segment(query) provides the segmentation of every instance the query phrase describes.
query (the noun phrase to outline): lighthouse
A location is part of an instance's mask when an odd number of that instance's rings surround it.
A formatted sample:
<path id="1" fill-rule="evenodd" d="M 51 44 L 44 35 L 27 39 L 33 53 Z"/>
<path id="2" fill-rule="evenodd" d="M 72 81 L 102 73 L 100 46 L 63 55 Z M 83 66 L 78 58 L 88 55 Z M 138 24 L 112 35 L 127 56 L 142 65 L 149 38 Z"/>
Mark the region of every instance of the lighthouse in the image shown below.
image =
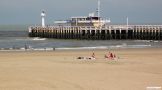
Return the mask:
<path id="1" fill-rule="evenodd" d="M 45 15 L 46 17 L 45 11 L 42 11 L 41 15 L 42 21 L 42 27 L 45 27 Z"/>

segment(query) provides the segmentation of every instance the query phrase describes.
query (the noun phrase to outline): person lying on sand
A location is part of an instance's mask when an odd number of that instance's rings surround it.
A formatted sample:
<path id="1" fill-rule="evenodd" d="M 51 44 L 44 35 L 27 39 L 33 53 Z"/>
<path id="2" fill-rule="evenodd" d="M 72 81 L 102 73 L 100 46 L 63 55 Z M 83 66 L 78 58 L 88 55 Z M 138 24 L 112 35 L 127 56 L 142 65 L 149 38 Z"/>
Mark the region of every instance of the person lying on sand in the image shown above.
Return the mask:
<path id="1" fill-rule="evenodd" d="M 92 53 L 91 57 L 79 57 L 76 59 L 87 59 L 92 60 L 97 59 L 95 57 L 95 53 Z"/>
<path id="2" fill-rule="evenodd" d="M 79 57 L 76 59 L 83 59 L 86 60 L 84 59 L 93 60 L 97 58 L 92 57 Z"/>

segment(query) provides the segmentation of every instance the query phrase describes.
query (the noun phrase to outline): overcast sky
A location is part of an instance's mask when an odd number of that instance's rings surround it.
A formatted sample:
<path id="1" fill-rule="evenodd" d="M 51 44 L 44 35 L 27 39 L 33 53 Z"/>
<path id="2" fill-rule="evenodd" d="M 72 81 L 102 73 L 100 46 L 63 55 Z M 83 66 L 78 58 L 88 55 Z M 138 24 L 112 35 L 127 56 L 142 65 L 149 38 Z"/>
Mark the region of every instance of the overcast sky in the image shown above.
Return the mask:
<path id="1" fill-rule="evenodd" d="M 50 24 L 52 24 L 54 20 L 62 20 L 66 19 L 72 16 L 84 16 L 89 15 L 87 14 L 93 12 L 96 10 L 97 6 L 97 0 L 0 0 L 0 24 L 39 24 L 41 19 L 40 16 L 41 10 L 45 10 L 46 12 L 46 22 Z M 111 18 L 112 23 L 125 23 L 126 21 L 126 16 L 130 17 L 129 18 L 129 22 L 132 23 L 161 23 L 162 25 L 162 0 L 101 0 L 101 14 L 102 16 L 107 18 Z"/>

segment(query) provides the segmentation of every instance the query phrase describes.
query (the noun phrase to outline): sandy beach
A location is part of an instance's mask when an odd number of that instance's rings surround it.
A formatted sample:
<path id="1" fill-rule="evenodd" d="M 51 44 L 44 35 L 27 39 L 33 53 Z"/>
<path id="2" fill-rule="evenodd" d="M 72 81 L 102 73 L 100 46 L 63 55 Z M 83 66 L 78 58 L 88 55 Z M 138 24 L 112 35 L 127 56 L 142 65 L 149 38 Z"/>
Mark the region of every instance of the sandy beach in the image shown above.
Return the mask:
<path id="1" fill-rule="evenodd" d="M 146 49 L 123 49 L 101 50 L 70 50 L 62 51 L 64 50 L 48 51 L 40 51 L 42 52 L 34 51 L 22 51 L 0 52 L 0 90 L 146 90 L 146 87 L 150 87 L 154 86 L 158 87 L 162 87 L 162 48 L 148 48 L 150 49 L 144 48 Z M 113 60 L 104 59 L 104 55 L 109 51 L 114 52 L 119 59 Z M 96 60 L 80 60 L 76 58 L 80 56 L 85 57 L 89 57 L 94 52 L 96 56 Z"/>

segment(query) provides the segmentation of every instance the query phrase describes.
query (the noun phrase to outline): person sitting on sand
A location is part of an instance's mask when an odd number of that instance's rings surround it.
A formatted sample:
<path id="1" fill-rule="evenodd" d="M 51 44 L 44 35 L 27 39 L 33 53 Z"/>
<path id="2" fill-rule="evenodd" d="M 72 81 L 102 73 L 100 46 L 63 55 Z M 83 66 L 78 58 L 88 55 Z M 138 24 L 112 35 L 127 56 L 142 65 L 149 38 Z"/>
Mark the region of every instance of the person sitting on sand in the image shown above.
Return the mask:
<path id="1" fill-rule="evenodd" d="M 109 56 L 105 54 L 104 58 L 105 56 L 105 58 L 109 58 Z"/>
<path id="2" fill-rule="evenodd" d="M 94 51 L 91 57 L 95 58 L 95 54 Z"/>
<path id="3" fill-rule="evenodd" d="M 91 56 L 92 57 L 87 58 L 90 59 L 97 59 L 95 57 L 95 53 L 93 52 Z"/>
<path id="4" fill-rule="evenodd" d="M 116 55 L 114 53 L 113 58 L 116 58 Z"/>
<path id="5" fill-rule="evenodd" d="M 109 56 L 112 61 L 114 58 L 114 57 L 113 53 L 110 53 L 110 56 Z"/>
<path id="6" fill-rule="evenodd" d="M 109 52 L 106 56 L 105 54 L 105 58 L 113 60 L 114 58 L 115 56 L 116 58 L 115 53 L 113 56 L 113 53 Z"/>

